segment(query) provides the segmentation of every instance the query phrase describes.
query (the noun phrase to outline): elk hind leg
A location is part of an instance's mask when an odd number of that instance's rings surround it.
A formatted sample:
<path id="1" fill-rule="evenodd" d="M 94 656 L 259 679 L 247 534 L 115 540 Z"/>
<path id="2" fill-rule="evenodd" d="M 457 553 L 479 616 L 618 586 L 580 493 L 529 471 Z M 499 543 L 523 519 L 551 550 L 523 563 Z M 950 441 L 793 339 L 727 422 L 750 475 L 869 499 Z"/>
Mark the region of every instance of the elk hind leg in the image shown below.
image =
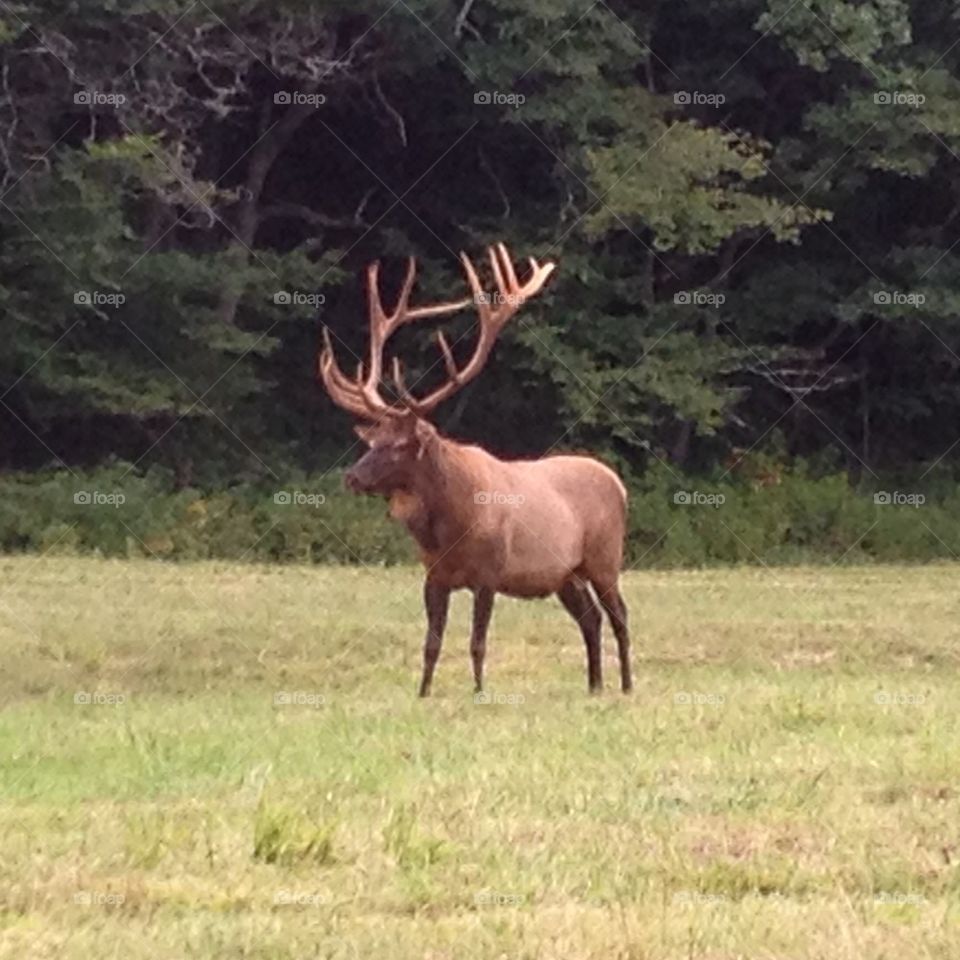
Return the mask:
<path id="1" fill-rule="evenodd" d="M 593 581 L 593 586 L 598 599 L 608 616 L 617 641 L 621 675 L 621 688 L 624 693 L 632 691 L 632 683 L 627 608 L 615 579 L 609 586 L 601 582 Z"/>
<path id="2" fill-rule="evenodd" d="M 558 596 L 564 606 L 577 622 L 580 627 L 586 648 L 588 677 L 588 687 L 590 692 L 599 692 L 602 688 L 601 635 L 602 619 L 600 610 L 585 583 L 580 578 L 574 578 L 565 582 L 558 592 Z"/>

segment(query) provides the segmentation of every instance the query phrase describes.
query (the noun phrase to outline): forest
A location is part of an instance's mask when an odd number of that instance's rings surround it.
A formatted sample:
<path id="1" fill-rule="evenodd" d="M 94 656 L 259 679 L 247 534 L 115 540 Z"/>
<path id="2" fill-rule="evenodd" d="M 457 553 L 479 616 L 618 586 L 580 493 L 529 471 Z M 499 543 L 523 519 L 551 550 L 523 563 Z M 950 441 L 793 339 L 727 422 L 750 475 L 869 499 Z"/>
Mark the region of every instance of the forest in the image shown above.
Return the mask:
<path id="1" fill-rule="evenodd" d="M 351 370 L 366 347 L 365 265 L 379 259 L 385 298 L 395 297 L 411 254 L 421 271 L 414 296 L 424 303 L 463 295 L 460 250 L 481 262 L 486 245 L 503 240 L 517 257 L 557 261 L 548 289 L 506 328 L 483 375 L 438 412 L 439 429 L 508 457 L 586 450 L 617 467 L 632 489 L 632 563 L 773 562 L 798 556 L 928 560 L 960 551 L 960 502 L 954 480 L 960 454 L 960 154 L 960 12 L 946 0 L 649 0 L 454 0 L 351 0 L 15 0 L 0 7 L 0 318 L 7 347 L 0 358 L 0 549 L 393 562 L 408 549 L 374 505 L 344 497 L 338 475 L 359 453 L 350 418 L 331 404 L 315 377 L 322 328 L 329 327 L 342 366 Z M 429 324 L 395 338 L 412 383 L 427 391 L 445 375 Z M 469 309 L 442 324 L 460 360 L 471 354 L 477 317 Z M 293 510 L 280 494 L 313 495 L 313 504 Z"/>

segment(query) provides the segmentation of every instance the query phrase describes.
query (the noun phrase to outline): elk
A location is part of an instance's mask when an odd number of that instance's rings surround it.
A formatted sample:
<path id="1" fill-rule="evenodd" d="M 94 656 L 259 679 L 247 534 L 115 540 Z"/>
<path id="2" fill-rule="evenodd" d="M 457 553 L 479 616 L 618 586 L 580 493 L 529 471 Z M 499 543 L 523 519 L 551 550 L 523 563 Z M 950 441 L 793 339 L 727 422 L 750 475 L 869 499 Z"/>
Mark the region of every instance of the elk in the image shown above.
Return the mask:
<path id="1" fill-rule="evenodd" d="M 409 302 L 417 267 L 412 256 L 394 309 L 387 314 L 380 299 L 378 262 L 368 266 L 369 356 L 351 378 L 339 368 L 326 327 L 318 362 L 320 380 L 334 403 L 364 422 L 354 429 L 369 448 L 345 476 L 346 487 L 354 493 L 387 497 L 390 516 L 403 523 L 416 541 L 425 571 L 424 595 L 427 623 L 420 696 L 428 697 L 442 644 L 451 591 L 467 588 L 474 596 L 470 645 L 475 691 L 482 692 L 486 639 L 496 593 L 528 599 L 555 593 L 578 624 L 586 647 L 589 692 L 602 690 L 601 607 L 605 610 L 617 639 L 622 691 L 632 688 L 627 609 L 618 586 L 626 522 L 626 490 L 616 474 L 598 461 L 584 456 L 554 455 L 532 460 L 500 460 L 479 446 L 464 444 L 444 436 L 426 419 L 436 408 L 480 374 L 501 331 L 523 303 L 540 292 L 556 265 L 529 259 L 530 276 L 521 283 L 506 247 L 500 243 L 487 250 L 497 293 L 486 294 L 471 259 L 460 255 L 472 296 L 466 299 L 412 307 Z M 406 387 L 400 362 L 393 358 L 392 378 L 398 400 L 388 402 L 381 394 L 384 344 L 402 325 L 446 315 L 473 305 L 478 315 L 479 329 L 474 353 L 460 368 L 443 333 L 436 334 L 448 378 L 427 396 L 416 399 Z"/>

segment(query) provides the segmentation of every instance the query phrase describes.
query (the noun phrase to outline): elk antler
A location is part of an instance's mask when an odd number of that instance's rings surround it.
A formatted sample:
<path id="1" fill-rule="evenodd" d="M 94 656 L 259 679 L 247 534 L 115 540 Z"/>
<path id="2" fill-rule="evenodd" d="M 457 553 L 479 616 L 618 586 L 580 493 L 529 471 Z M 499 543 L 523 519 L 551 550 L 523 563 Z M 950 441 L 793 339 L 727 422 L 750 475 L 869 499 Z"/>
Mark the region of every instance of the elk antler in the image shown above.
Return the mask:
<path id="1" fill-rule="evenodd" d="M 378 286 L 378 262 L 368 266 L 367 277 L 370 323 L 370 346 L 366 374 L 360 364 L 355 379 L 347 378 L 335 361 L 328 330 L 324 329 L 324 346 L 319 358 L 319 372 L 327 391 L 336 404 L 358 416 L 372 420 L 384 416 L 403 416 L 410 412 L 423 417 L 472 380 L 482 369 L 501 330 L 527 299 L 538 293 L 556 266 L 551 261 L 541 265 L 530 257 L 531 274 L 524 284 L 519 283 L 512 261 L 506 247 L 501 242 L 488 250 L 493 275 L 498 289 L 494 295 L 485 293 L 471 260 L 462 252 L 461 259 L 472 294 L 471 298 L 412 308 L 407 305 L 416 274 L 415 259 L 410 258 L 407 274 L 395 308 L 389 316 L 383 309 Z M 386 403 L 377 390 L 382 377 L 382 359 L 385 342 L 399 327 L 414 320 L 455 312 L 472 303 L 476 306 L 480 327 L 479 338 L 472 358 L 462 369 L 458 368 L 449 345 L 441 332 L 436 335 L 449 378 L 445 384 L 419 400 L 412 396 L 405 385 L 399 361 L 394 357 L 392 373 L 402 403 L 398 405 Z"/>

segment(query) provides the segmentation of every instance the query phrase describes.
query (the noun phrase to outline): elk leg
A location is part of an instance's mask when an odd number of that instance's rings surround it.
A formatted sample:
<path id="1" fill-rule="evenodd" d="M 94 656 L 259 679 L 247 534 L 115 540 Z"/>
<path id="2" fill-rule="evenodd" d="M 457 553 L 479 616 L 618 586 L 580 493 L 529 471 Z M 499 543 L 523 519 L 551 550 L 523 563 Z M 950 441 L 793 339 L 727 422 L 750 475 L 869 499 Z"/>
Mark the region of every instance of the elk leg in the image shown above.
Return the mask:
<path id="1" fill-rule="evenodd" d="M 564 606 L 580 626 L 587 652 L 588 686 L 590 693 L 602 690 L 602 674 L 600 638 L 602 622 L 600 610 L 585 584 L 579 580 L 568 580 L 558 592 L 558 596 Z"/>
<path id="2" fill-rule="evenodd" d="M 626 605 L 616 583 L 606 589 L 601 589 L 595 582 L 594 586 L 600 603 L 606 612 L 617 640 L 621 674 L 621 688 L 624 693 L 630 692 L 632 688 L 632 683 L 630 657 L 630 644 L 628 628 L 628 617 Z"/>
<path id="3" fill-rule="evenodd" d="M 470 648 L 475 686 L 475 692 L 482 692 L 483 670 L 486 648 L 486 636 L 492 613 L 494 598 L 494 591 L 487 587 L 480 587 L 474 593 L 473 621 L 470 644 Z"/>
<path id="4" fill-rule="evenodd" d="M 421 698 L 429 695 L 434 671 L 440 652 L 448 614 L 450 590 L 446 587 L 427 580 L 424 586 L 424 601 L 427 613 L 428 627 L 424 647 L 422 680 L 419 692 Z"/>

